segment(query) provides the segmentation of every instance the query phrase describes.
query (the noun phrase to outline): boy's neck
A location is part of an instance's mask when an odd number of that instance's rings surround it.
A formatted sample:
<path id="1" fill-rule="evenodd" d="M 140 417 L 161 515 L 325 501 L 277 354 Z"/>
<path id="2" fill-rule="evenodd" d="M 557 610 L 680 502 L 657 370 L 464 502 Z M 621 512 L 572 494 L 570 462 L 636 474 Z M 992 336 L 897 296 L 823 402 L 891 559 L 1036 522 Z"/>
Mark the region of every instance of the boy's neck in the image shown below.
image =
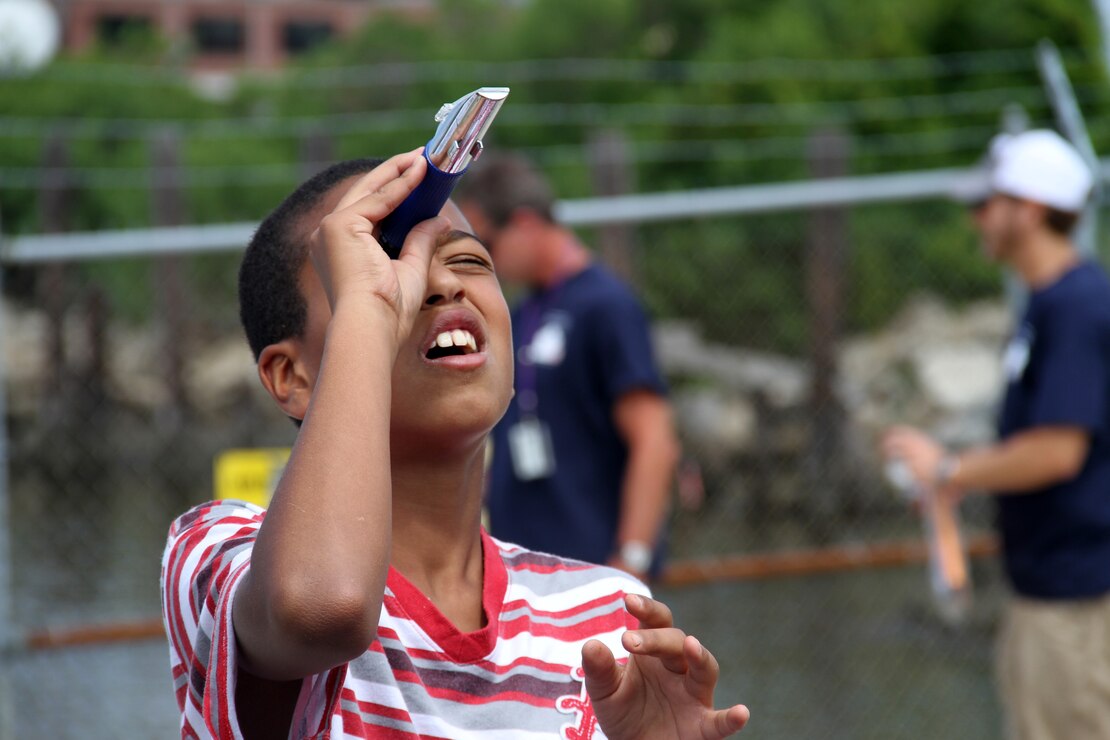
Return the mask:
<path id="1" fill-rule="evenodd" d="M 484 561 L 480 534 L 482 483 L 481 457 L 477 461 L 463 466 L 448 464 L 436 466 L 425 463 L 416 470 L 394 469 L 394 478 L 391 565 L 417 588 L 462 632 L 472 632 L 486 625 L 482 602 Z"/>

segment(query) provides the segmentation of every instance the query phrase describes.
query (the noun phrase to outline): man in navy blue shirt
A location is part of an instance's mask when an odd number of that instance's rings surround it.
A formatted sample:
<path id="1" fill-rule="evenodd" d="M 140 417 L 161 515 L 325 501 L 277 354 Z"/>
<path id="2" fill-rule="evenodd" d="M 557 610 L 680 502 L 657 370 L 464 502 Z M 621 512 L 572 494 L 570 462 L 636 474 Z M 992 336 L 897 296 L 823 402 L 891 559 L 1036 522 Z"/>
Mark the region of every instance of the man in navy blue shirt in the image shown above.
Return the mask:
<path id="1" fill-rule="evenodd" d="M 917 429 L 892 429 L 883 440 L 884 455 L 904 460 L 920 484 L 954 500 L 971 491 L 995 495 L 1005 567 L 1014 592 L 998 642 L 999 680 L 1012 738 L 1110 738 L 1110 282 L 1101 267 L 1080 257 L 1068 236 L 1089 195 L 1093 178 L 1077 152 L 1053 131 L 1037 130 L 995 140 L 988 177 L 991 192 L 975 209 L 975 221 L 988 257 L 1010 267 L 1030 290 L 1026 312 L 1005 353 L 1003 363 L 1007 384 L 997 443 L 952 454 Z"/>
<path id="2" fill-rule="evenodd" d="M 461 184 L 456 198 L 480 238 L 489 246 L 499 277 L 528 291 L 512 313 L 515 366 L 515 398 L 495 430 L 487 499 L 491 534 L 531 548 L 586 561 L 615 565 L 643 578 L 650 573 L 660 543 L 678 449 L 664 383 L 652 353 L 648 321 L 638 301 L 623 282 L 594 260 L 573 232 L 553 219 L 554 198 L 548 183 L 530 164 L 517 156 L 483 161 Z"/>

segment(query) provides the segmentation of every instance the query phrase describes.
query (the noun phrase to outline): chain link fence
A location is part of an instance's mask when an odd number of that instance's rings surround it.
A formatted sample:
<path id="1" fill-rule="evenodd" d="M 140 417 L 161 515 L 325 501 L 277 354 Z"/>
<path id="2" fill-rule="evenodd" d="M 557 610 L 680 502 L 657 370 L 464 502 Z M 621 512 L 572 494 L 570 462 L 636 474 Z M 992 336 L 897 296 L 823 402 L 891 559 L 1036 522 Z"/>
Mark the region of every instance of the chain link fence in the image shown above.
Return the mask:
<path id="1" fill-rule="evenodd" d="M 601 227 L 583 224 L 583 237 L 633 282 L 653 315 L 659 357 L 669 379 L 684 449 L 670 522 L 671 570 L 656 587 L 683 625 L 715 651 L 723 668 L 718 697 L 747 701 L 754 715 L 747 733 L 761 738 L 826 737 L 860 738 L 1001 737 L 991 676 L 991 644 L 1003 583 L 993 558 L 973 558 L 974 607 L 962 626 L 948 626 L 933 609 L 920 544 L 921 523 L 886 482 L 875 449 L 878 432 L 893 421 L 921 424 L 956 445 L 990 438 L 1000 375 L 997 360 L 1012 317 L 998 273 L 981 262 L 966 213 L 946 199 L 922 197 L 902 202 L 798 208 Z M 213 461 L 227 449 L 284 447 L 295 431 L 265 397 L 238 328 L 234 287 L 238 255 L 233 253 L 7 265 L 5 271 L 3 317 L 8 443 L 8 528 L 12 648 L 3 654 L 2 737 L 168 737 L 176 733 L 177 720 L 159 616 L 158 569 L 167 526 L 176 514 L 213 496 Z M 962 508 L 966 536 L 977 554 L 991 553 L 989 503 L 971 499 Z"/>

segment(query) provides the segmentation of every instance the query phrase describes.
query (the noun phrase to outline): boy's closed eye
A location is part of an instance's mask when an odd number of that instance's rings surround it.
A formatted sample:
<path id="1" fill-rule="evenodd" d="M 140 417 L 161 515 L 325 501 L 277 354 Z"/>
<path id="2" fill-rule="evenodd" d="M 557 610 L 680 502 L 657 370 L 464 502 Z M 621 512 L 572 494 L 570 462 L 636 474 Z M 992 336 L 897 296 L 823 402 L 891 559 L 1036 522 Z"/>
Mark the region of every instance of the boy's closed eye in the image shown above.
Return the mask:
<path id="1" fill-rule="evenodd" d="M 486 271 L 493 272 L 493 266 L 490 260 L 476 254 L 466 253 L 449 257 L 446 261 L 449 266 L 471 267 Z"/>
<path id="2" fill-rule="evenodd" d="M 440 246 L 444 263 L 451 266 L 466 267 L 472 267 L 492 272 L 494 268 L 491 257 L 483 244 L 473 235 L 463 231 L 455 230 L 446 234 Z"/>

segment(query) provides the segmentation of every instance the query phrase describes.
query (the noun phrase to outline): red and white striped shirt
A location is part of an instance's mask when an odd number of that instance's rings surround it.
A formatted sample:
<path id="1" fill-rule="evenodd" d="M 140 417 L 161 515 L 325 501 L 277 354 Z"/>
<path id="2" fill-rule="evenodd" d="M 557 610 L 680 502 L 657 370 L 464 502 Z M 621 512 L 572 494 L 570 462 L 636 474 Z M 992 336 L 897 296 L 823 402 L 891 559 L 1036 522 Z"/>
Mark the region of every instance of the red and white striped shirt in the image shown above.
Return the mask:
<path id="1" fill-rule="evenodd" d="M 624 593 L 649 594 L 644 584 L 619 571 L 539 553 L 497 541 L 483 532 L 484 569 L 483 604 L 489 623 L 478 632 L 460 633 L 418 589 L 390 567 L 376 639 L 359 658 L 303 680 L 290 734 L 293 738 L 478 738 L 496 740 L 557 737 L 580 740 L 603 739 L 582 684 L 581 647 L 589 638 L 601 639 L 620 659 L 627 655 L 619 643 L 622 632 L 637 625 L 622 605 Z M 171 668 L 178 705 L 182 712 L 182 737 L 240 738 L 235 703 L 237 648 L 231 617 L 236 588 L 249 567 L 252 547 L 266 511 L 248 503 L 224 500 L 195 507 L 172 523 L 162 565 L 163 616 L 169 637 Z"/>

